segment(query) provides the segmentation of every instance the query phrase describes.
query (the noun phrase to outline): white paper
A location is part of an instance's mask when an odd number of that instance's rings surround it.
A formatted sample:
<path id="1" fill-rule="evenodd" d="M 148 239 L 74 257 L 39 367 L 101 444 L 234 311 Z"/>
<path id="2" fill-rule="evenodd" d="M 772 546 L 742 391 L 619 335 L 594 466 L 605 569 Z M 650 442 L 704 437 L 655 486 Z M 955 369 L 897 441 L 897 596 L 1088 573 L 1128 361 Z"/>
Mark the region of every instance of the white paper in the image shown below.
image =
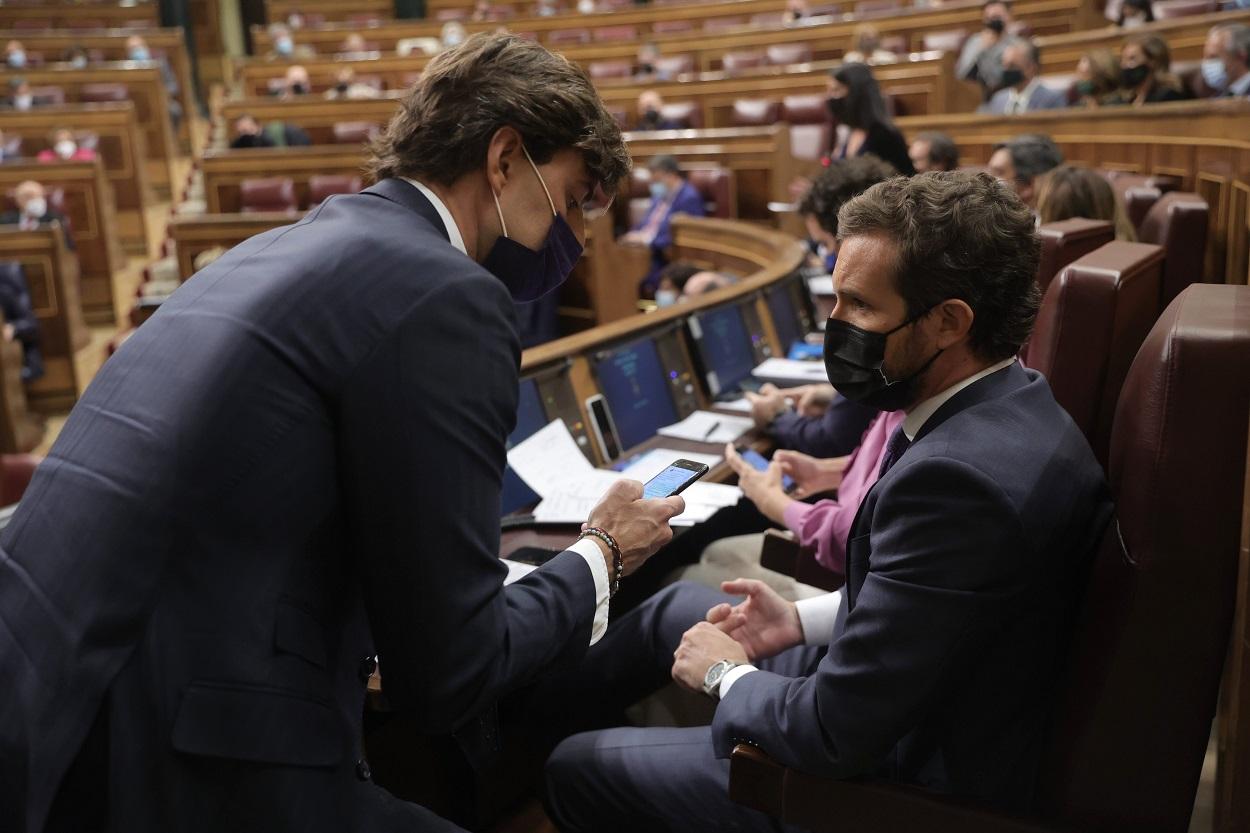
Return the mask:
<path id="1" fill-rule="evenodd" d="M 671 521 L 671 526 L 690 526 L 705 521 L 722 508 L 736 504 L 742 498 L 742 491 L 739 487 L 723 484 L 696 482 L 680 494 L 686 501 L 686 510 Z"/>
<path id="2" fill-rule="evenodd" d="M 508 571 L 503 582 L 505 586 L 513 583 L 538 568 L 534 565 L 522 562 L 501 559 L 507 568 Z"/>
<path id="3" fill-rule="evenodd" d="M 812 295 L 825 296 L 834 296 L 834 290 L 832 275 L 822 275 L 808 278 L 807 283 L 809 291 Z"/>
<path id="4" fill-rule="evenodd" d="M 668 437 L 702 442 L 722 444 L 732 442 L 754 426 L 750 418 L 733 416 L 700 410 L 696 411 L 680 422 L 660 428 L 658 434 Z"/>
<path id="5" fill-rule="evenodd" d="M 782 358 L 770 358 L 752 370 L 752 374 L 755 378 L 789 384 L 828 383 L 827 371 L 823 362 L 819 361 L 797 360 Z"/>
<path id="6" fill-rule="evenodd" d="M 558 418 L 507 452 L 508 463 L 522 480 L 540 496 L 545 497 L 550 493 L 568 486 L 569 481 L 595 469 L 580 450 L 564 422 Z"/>
<path id="7" fill-rule="evenodd" d="M 677 459 L 685 459 L 705 464 L 712 468 L 721 463 L 724 459 L 722 455 L 692 452 L 666 448 L 657 448 L 648 451 L 621 472 L 622 477 L 637 480 L 645 484 L 649 480 L 661 472 Z"/>
<path id="8" fill-rule="evenodd" d="M 611 485 L 623 476 L 612 470 L 588 468 L 584 471 L 567 479 L 557 488 L 549 490 L 534 510 L 535 522 L 557 524 L 581 524 L 587 520 L 591 511 Z"/>
<path id="9" fill-rule="evenodd" d="M 727 402 L 718 402 L 714 403 L 714 407 L 724 410 L 749 414 L 751 411 L 751 404 L 745 397 Z"/>

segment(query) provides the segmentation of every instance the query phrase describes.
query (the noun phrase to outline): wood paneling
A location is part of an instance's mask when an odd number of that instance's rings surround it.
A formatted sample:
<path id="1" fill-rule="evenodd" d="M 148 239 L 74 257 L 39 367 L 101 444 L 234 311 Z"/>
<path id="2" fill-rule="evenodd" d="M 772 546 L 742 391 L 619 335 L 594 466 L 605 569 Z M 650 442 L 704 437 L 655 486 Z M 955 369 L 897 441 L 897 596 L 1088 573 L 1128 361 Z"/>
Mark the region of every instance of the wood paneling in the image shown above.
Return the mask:
<path id="1" fill-rule="evenodd" d="M 11 29 L 20 21 L 47 21 L 52 29 L 81 29 L 84 23 L 99 21 L 109 28 L 135 27 L 144 28 L 153 28 L 159 25 L 159 5 L 149 0 L 125 6 L 112 2 L 52 3 L 12 5 L 0 6 L 0 28 Z"/>

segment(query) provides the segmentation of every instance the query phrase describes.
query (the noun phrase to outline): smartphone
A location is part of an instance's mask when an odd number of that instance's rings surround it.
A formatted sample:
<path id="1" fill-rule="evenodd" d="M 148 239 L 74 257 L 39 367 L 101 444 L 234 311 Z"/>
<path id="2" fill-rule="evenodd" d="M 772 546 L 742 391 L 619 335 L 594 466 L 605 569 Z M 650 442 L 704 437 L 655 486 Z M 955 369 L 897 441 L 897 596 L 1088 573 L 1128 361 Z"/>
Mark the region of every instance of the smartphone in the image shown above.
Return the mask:
<path id="1" fill-rule="evenodd" d="M 621 450 L 618 434 L 606 400 L 603 395 L 597 394 L 585 400 L 585 406 L 590 418 L 590 424 L 601 453 L 602 458 L 605 463 L 613 460 L 620 456 Z"/>
<path id="2" fill-rule="evenodd" d="M 708 472 L 709 467 L 705 464 L 683 459 L 678 459 L 671 464 L 644 485 L 643 498 L 663 498 L 681 493 L 687 487 Z"/>
<path id="3" fill-rule="evenodd" d="M 737 449 L 740 456 L 750 464 L 754 468 L 759 471 L 766 471 L 770 465 L 769 461 L 756 451 L 747 447 L 742 447 Z M 782 487 L 784 492 L 788 493 L 792 491 L 796 485 L 794 480 L 790 476 L 782 474 Z"/>

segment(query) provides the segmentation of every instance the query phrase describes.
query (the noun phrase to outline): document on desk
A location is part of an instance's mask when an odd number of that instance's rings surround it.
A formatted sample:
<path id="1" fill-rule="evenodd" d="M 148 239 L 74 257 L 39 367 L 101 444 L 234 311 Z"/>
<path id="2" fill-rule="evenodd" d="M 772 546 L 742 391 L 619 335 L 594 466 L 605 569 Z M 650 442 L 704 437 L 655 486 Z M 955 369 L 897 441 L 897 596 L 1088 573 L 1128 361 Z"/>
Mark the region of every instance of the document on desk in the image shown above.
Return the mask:
<path id="1" fill-rule="evenodd" d="M 645 483 L 665 469 L 678 458 L 705 464 L 711 469 L 721 463 L 724 459 L 722 455 L 692 452 L 668 448 L 656 448 L 648 451 L 631 461 L 628 467 L 621 470 L 621 476 Z"/>
<path id="2" fill-rule="evenodd" d="M 702 442 L 722 444 L 732 442 L 754 426 L 750 418 L 734 416 L 699 410 L 693 413 L 680 422 L 660 428 L 657 433 L 666 437 Z"/>
<path id="3" fill-rule="evenodd" d="M 751 403 L 744 397 L 730 401 L 724 402 L 715 402 L 714 407 L 724 410 L 747 414 L 751 412 Z"/>
<path id="4" fill-rule="evenodd" d="M 520 478 L 543 499 L 532 513 L 539 523 L 580 524 L 586 521 L 590 511 L 606 491 L 621 475 L 616 472 L 594 468 L 581 451 L 562 420 L 557 419 L 508 451 L 508 462 Z"/>
<path id="5" fill-rule="evenodd" d="M 824 363 L 820 361 L 807 361 L 778 358 L 770 358 L 752 370 L 752 374 L 755 378 L 786 385 L 799 384 L 828 383 L 828 376 Z"/>
<path id="6" fill-rule="evenodd" d="M 611 485 L 622 477 L 620 473 L 608 470 L 590 468 L 584 472 L 570 477 L 558 488 L 542 494 L 543 498 L 533 512 L 536 521 L 540 523 L 561 524 L 580 524 L 586 522 L 591 511 Z"/>
<path id="7" fill-rule="evenodd" d="M 714 483 L 696 482 L 680 494 L 686 500 L 686 509 L 682 514 L 672 519 L 671 525 L 675 527 L 693 525 L 705 521 L 722 508 L 736 504 L 742 497 L 742 490 L 736 486 Z"/>

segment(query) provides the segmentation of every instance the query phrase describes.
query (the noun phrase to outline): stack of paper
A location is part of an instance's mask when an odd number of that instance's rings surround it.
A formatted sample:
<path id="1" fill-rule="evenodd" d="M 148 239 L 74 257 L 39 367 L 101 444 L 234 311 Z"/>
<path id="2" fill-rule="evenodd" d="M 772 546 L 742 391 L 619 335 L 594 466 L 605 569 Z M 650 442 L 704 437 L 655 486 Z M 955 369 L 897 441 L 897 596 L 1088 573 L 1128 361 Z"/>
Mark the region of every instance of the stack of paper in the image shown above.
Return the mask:
<path id="1" fill-rule="evenodd" d="M 658 434 L 667 437 L 702 442 L 722 444 L 732 442 L 754 426 L 750 418 L 732 416 L 706 411 L 696 411 L 682 421 L 659 429 Z"/>
<path id="2" fill-rule="evenodd" d="M 533 512 L 539 522 L 580 524 L 586 521 L 590 511 L 606 491 L 621 475 L 615 472 L 594 468 L 582 453 L 562 420 L 557 419 L 508 451 L 508 462 L 519 477 L 543 499 Z"/>
<path id="3" fill-rule="evenodd" d="M 692 526 L 707 519 L 719 509 L 736 504 L 742 498 L 742 491 L 738 487 L 723 484 L 696 482 L 680 494 L 686 501 L 686 510 L 670 522 L 672 526 Z"/>
<path id="4" fill-rule="evenodd" d="M 656 448 L 648 451 L 635 459 L 625 468 L 621 470 L 621 476 L 645 483 L 658 474 L 679 458 L 705 464 L 712 469 L 724 460 L 723 455 L 692 452 L 666 448 Z"/>
<path id="5" fill-rule="evenodd" d="M 752 374 L 755 378 L 784 385 L 828 383 L 828 376 L 824 363 L 819 361 L 804 361 L 779 358 L 770 358 L 752 370 Z"/>

